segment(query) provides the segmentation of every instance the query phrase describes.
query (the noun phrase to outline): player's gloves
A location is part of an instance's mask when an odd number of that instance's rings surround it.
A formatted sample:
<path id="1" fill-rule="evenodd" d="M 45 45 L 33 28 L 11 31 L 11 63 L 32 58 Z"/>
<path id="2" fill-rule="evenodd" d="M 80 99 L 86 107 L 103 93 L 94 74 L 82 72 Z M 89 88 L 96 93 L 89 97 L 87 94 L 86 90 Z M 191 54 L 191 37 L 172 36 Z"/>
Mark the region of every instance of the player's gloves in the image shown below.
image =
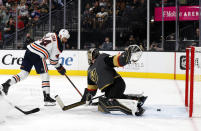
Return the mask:
<path id="1" fill-rule="evenodd" d="M 118 59 L 118 63 L 122 66 L 124 66 L 129 63 L 130 63 L 131 55 L 132 51 L 132 47 L 130 46 L 128 46 L 128 49 L 127 47 L 123 53 L 122 52 Z"/>
<path id="2" fill-rule="evenodd" d="M 92 104 L 92 100 L 91 100 L 96 93 L 97 91 L 98 90 L 94 91 L 89 91 L 86 87 L 82 98 L 81 101 L 86 101 L 86 102 L 87 105 L 91 105 Z"/>
<path id="3" fill-rule="evenodd" d="M 64 67 L 60 64 L 60 66 L 56 68 L 57 70 L 61 75 L 65 75 L 66 71 Z"/>

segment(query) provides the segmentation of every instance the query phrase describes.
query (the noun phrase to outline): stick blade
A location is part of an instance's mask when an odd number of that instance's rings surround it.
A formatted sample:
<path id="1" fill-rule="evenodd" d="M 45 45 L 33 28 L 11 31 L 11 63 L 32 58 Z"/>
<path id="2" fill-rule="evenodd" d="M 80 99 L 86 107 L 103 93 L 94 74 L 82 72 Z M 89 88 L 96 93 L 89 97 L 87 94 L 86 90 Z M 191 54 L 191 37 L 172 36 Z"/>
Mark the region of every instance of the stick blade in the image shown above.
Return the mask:
<path id="1" fill-rule="evenodd" d="M 67 106 L 65 106 L 63 107 L 63 111 L 65 111 L 79 106 L 86 104 L 86 101 L 81 101 L 74 103 Z"/>
<path id="2" fill-rule="evenodd" d="M 27 115 L 41 111 L 40 110 L 40 108 L 35 108 L 29 111 L 24 111 L 18 107 L 16 105 L 15 108 L 26 115 Z"/>
<path id="3" fill-rule="evenodd" d="M 63 111 L 64 106 L 65 106 L 63 102 L 59 96 L 57 95 L 56 94 L 55 98 L 57 102 Z"/>
<path id="4" fill-rule="evenodd" d="M 40 108 L 36 108 L 34 109 L 26 112 L 28 113 L 26 114 L 30 114 L 35 113 L 40 111 Z"/>

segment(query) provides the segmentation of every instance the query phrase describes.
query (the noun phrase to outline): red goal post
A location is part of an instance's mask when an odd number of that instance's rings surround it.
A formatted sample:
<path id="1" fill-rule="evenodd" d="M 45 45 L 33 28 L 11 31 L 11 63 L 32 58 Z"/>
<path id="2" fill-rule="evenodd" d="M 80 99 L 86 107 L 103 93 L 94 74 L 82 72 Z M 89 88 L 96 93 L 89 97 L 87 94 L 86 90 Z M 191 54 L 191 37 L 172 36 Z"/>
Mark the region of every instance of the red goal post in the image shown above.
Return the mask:
<path id="1" fill-rule="evenodd" d="M 185 91 L 185 106 L 188 107 L 189 115 L 189 117 L 201 117 L 201 47 L 188 47 L 190 48 L 186 48 L 186 74 Z"/>

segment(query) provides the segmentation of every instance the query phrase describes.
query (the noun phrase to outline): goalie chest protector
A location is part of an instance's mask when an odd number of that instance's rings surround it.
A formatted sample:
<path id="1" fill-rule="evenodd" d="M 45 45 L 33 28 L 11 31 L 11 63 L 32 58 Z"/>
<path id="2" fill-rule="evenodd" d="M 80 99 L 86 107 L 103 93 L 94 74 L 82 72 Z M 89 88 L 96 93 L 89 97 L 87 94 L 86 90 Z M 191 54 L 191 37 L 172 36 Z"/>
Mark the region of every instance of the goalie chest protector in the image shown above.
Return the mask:
<path id="1" fill-rule="evenodd" d="M 120 75 L 113 69 L 114 68 L 110 66 L 105 63 L 104 59 L 110 55 L 104 53 L 102 54 L 100 54 L 96 59 L 94 64 L 89 67 L 88 72 L 88 79 L 89 79 L 95 83 L 98 87 L 101 90 L 107 87 L 112 84 L 115 78 L 120 77 Z"/>

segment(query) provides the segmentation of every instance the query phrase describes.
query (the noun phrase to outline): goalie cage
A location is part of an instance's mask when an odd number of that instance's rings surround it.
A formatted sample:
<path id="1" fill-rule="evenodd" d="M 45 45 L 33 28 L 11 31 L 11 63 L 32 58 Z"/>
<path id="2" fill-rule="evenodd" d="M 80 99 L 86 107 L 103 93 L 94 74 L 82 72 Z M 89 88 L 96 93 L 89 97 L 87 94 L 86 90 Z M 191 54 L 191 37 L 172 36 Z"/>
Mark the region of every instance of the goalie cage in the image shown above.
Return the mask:
<path id="1" fill-rule="evenodd" d="M 201 117 L 201 47 L 188 47 L 190 48 L 186 48 L 186 74 L 185 91 L 185 105 L 187 108 L 189 113 L 189 117 Z"/>

